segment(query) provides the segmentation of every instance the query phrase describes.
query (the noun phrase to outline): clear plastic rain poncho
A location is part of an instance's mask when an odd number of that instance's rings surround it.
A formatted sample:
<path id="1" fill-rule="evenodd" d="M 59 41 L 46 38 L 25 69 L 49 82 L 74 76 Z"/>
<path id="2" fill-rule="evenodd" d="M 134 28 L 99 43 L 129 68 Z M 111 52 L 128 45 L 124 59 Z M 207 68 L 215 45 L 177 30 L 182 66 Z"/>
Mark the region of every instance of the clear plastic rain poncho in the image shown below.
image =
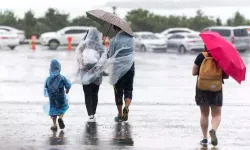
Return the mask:
<path id="1" fill-rule="evenodd" d="M 102 80 L 102 75 L 107 65 L 107 52 L 106 48 L 102 43 L 101 33 L 95 28 L 91 28 L 88 32 L 85 39 L 80 43 L 76 49 L 77 59 L 77 63 L 78 65 L 76 79 L 75 83 L 79 83 L 85 85 L 87 85 L 93 83 L 99 85 L 101 84 Z"/>
<path id="2" fill-rule="evenodd" d="M 132 66 L 134 62 L 134 51 L 135 45 L 134 38 L 122 31 L 120 31 L 117 35 L 110 40 L 110 47 L 108 63 L 109 79 L 110 79 L 109 82 L 111 85 L 115 85 L 119 79 L 125 75 L 129 70 Z"/>

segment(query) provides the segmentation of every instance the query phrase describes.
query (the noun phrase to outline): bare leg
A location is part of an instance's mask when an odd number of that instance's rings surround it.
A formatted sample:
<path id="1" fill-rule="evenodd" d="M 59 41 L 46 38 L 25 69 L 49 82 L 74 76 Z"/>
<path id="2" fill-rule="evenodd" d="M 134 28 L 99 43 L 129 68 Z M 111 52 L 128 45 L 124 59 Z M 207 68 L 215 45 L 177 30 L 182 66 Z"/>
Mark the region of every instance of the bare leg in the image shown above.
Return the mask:
<path id="1" fill-rule="evenodd" d="M 212 116 L 212 130 L 210 130 L 211 142 L 213 146 L 217 146 L 218 144 L 218 139 L 216 135 L 216 131 L 218 128 L 220 124 L 221 120 L 221 106 L 213 106 L 215 105 L 211 106 Z"/>
<path id="2" fill-rule="evenodd" d="M 117 105 L 118 113 L 119 118 L 120 117 L 123 116 L 122 105 Z"/>
<path id="3" fill-rule="evenodd" d="M 212 129 L 214 129 L 216 131 L 218 128 L 220 124 L 221 120 L 221 108 L 223 107 L 219 106 L 211 106 L 212 118 Z"/>
<path id="4" fill-rule="evenodd" d="M 125 101 L 125 106 L 128 107 L 130 106 L 132 100 L 128 98 L 126 98 Z"/>
<path id="5" fill-rule="evenodd" d="M 56 115 L 55 117 L 52 117 L 53 125 L 54 126 L 56 126 L 57 119 Z"/>
<path id="6" fill-rule="evenodd" d="M 204 106 L 200 106 L 201 116 L 200 120 L 200 124 L 203 134 L 203 139 L 207 139 L 208 127 L 209 112 L 209 105 L 202 105 Z"/>
<path id="7" fill-rule="evenodd" d="M 64 115 L 65 114 L 63 114 L 58 117 L 62 119 L 63 119 Z"/>
<path id="8" fill-rule="evenodd" d="M 52 131 L 57 131 L 57 126 L 56 122 L 57 120 L 57 116 L 55 116 L 51 117 L 51 118 L 53 122 L 53 126 L 51 128 Z"/>

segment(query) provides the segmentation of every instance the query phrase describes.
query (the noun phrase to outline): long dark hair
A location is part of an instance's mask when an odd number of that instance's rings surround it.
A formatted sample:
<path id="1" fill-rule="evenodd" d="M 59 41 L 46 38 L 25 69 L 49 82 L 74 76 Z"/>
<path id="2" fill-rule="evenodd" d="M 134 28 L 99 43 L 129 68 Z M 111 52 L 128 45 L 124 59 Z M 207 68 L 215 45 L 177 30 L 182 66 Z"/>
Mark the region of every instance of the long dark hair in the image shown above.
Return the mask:
<path id="1" fill-rule="evenodd" d="M 202 52 L 207 52 L 208 53 L 208 57 L 212 57 L 211 53 L 209 52 L 206 46 L 204 46 L 204 51 Z"/>
<path id="2" fill-rule="evenodd" d="M 113 24 L 113 29 L 118 32 L 122 29 L 118 27 L 114 25 Z"/>
<path id="3" fill-rule="evenodd" d="M 208 50 L 206 46 L 204 46 L 204 52 L 208 52 Z"/>

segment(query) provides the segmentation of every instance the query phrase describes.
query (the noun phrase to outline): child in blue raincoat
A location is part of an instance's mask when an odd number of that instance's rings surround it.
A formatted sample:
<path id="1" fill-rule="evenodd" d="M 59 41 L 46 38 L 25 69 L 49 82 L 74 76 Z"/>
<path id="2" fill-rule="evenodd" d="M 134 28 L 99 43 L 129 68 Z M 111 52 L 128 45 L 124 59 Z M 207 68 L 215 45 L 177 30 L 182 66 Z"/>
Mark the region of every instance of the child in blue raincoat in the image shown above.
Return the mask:
<path id="1" fill-rule="evenodd" d="M 63 121 L 63 117 L 68 108 L 69 108 L 67 99 L 66 94 L 68 94 L 72 84 L 71 83 L 66 77 L 60 74 L 61 69 L 61 65 L 57 60 L 53 59 L 51 62 L 50 67 L 50 76 L 46 79 L 44 89 L 44 95 L 47 97 L 49 97 L 50 108 L 49 109 L 49 114 L 51 117 L 53 121 L 53 125 L 51 128 L 51 130 L 56 131 L 57 129 L 57 123 L 56 125 L 57 120 L 57 116 L 59 116 L 58 122 L 60 129 L 64 129 L 65 127 L 65 125 Z M 66 88 L 66 92 L 65 90 Z"/>

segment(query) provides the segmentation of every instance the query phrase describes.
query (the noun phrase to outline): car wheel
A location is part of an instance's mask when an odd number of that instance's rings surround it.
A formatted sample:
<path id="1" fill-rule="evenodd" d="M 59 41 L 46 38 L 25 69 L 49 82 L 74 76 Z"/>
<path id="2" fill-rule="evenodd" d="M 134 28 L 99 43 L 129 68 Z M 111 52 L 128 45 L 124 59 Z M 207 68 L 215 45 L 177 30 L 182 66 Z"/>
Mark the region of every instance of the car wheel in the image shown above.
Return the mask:
<path id="1" fill-rule="evenodd" d="M 147 50 L 145 46 L 143 45 L 142 45 L 140 50 L 142 51 L 140 52 L 146 52 Z"/>
<path id="2" fill-rule="evenodd" d="M 51 40 L 49 43 L 49 48 L 52 50 L 56 50 L 58 48 L 59 44 L 59 42 L 55 40 Z"/>
<path id="3" fill-rule="evenodd" d="M 179 53 L 182 54 L 186 53 L 186 49 L 182 44 L 179 48 Z"/>
<path id="4" fill-rule="evenodd" d="M 8 47 L 12 50 L 14 50 L 16 46 L 10 46 Z"/>

